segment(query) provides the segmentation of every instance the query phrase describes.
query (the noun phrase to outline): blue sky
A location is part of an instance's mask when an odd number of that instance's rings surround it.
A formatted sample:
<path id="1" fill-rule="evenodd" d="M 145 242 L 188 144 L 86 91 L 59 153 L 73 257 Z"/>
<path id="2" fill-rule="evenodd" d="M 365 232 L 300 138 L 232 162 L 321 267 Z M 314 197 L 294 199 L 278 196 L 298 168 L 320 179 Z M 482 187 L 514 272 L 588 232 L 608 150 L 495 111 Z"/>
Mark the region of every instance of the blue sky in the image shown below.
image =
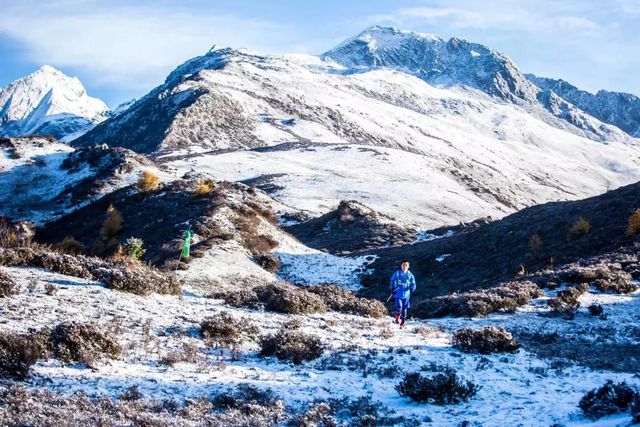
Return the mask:
<path id="1" fill-rule="evenodd" d="M 142 95 L 163 81 L 165 76 L 183 61 L 206 52 L 212 45 L 242 47 L 266 53 L 322 53 L 343 40 L 374 24 L 391 25 L 404 29 L 437 34 L 445 38 L 456 36 L 488 45 L 510 56 L 523 71 L 550 77 L 562 78 L 586 90 L 608 89 L 640 94 L 640 0 L 496 0 L 488 2 L 473 0 L 342 0 L 304 1 L 284 0 L 186 1 L 52 0 L 46 2 L 30 0 L 0 0 L 0 87 L 47 63 L 81 79 L 90 94 L 101 98 L 111 105 Z"/>

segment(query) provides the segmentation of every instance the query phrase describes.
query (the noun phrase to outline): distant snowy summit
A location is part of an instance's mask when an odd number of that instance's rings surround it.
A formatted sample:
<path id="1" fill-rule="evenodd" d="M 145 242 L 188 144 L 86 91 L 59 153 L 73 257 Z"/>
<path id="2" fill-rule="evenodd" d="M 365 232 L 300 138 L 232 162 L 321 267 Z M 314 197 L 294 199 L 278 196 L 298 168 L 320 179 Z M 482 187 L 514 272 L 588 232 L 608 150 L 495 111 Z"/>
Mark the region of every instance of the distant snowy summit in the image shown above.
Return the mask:
<path id="1" fill-rule="evenodd" d="M 445 40 L 435 35 L 400 30 L 394 27 L 372 26 L 320 56 L 335 62 L 355 72 L 379 68 L 390 68 L 413 75 L 431 84 L 444 86 L 461 85 L 467 86 L 512 103 L 527 106 L 541 106 L 558 118 L 584 131 L 593 139 L 608 140 L 618 137 L 601 124 L 609 124 L 617 127 L 632 137 L 640 137 L 640 99 L 636 95 L 601 90 L 595 95 L 581 90 L 562 80 L 555 80 L 522 73 L 507 56 L 486 46 L 457 38 Z"/>
<path id="2" fill-rule="evenodd" d="M 64 141 L 72 140 L 85 133 L 107 117 L 108 107 L 103 101 L 89 96 L 78 78 L 68 76 L 51 66 L 45 65 L 33 73 L 15 81 L 0 90 L 0 136 L 10 137 L 23 136 L 32 134 L 45 135 L 51 135 Z"/>

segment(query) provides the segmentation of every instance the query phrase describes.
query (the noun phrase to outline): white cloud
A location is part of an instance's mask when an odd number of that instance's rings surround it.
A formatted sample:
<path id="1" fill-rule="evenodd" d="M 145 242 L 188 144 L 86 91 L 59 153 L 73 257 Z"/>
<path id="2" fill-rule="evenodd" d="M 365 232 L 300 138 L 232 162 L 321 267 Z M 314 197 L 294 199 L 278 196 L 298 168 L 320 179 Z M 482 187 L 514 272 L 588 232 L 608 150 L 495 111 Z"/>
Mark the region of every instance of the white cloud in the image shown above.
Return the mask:
<path id="1" fill-rule="evenodd" d="M 115 7 L 103 8 L 96 2 L 82 2 L 74 0 L 37 5 L 29 1 L 6 7 L 0 17 L 0 32 L 16 39 L 26 46 L 28 58 L 37 63 L 50 63 L 59 67 L 72 66 L 87 70 L 99 83 L 133 87 L 149 87 L 162 81 L 168 72 L 187 59 L 205 53 L 214 43 L 219 46 L 248 47 L 259 50 L 271 50 L 273 45 L 283 45 L 290 39 L 289 28 L 268 22 L 239 18 L 232 16 L 218 16 L 186 10 L 170 10 L 159 7 Z"/>

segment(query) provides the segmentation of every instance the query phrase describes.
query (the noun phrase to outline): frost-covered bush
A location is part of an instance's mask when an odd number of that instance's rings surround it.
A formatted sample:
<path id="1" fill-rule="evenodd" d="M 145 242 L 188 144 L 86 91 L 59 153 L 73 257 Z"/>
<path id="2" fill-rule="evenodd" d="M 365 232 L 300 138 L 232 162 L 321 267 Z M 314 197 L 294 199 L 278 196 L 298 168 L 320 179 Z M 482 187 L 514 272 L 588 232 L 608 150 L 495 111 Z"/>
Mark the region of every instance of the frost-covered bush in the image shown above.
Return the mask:
<path id="1" fill-rule="evenodd" d="M 323 345 L 319 337 L 307 334 L 296 328 L 292 329 L 282 328 L 274 335 L 269 335 L 262 338 L 260 355 L 264 357 L 275 356 L 281 360 L 290 360 L 295 364 L 300 364 L 304 361 L 312 360 L 321 356 L 323 351 Z"/>
<path id="2" fill-rule="evenodd" d="M 53 356 L 65 362 L 81 362 L 86 364 L 92 366 L 97 362 L 106 358 L 115 359 L 121 354 L 122 349 L 113 333 L 107 331 L 95 324 L 89 323 L 66 322 L 57 325 L 50 331 L 48 343 L 48 349 Z"/>
<path id="3" fill-rule="evenodd" d="M 309 291 L 321 297 L 329 310 L 344 313 L 376 318 L 381 318 L 388 314 L 388 312 L 384 304 L 377 300 L 362 298 L 357 297 L 354 293 L 344 288 L 334 284 L 327 285 L 317 285 L 306 288 Z"/>
<path id="4" fill-rule="evenodd" d="M 318 296 L 301 288 L 285 283 L 271 283 L 253 288 L 259 300 L 266 308 L 271 311 L 290 314 L 301 314 L 320 313 L 325 312 L 327 308 L 323 300 Z"/>
<path id="5" fill-rule="evenodd" d="M 611 292 L 624 294 L 634 292 L 639 288 L 636 284 L 632 282 L 632 275 L 621 270 L 615 270 L 611 269 L 604 277 L 599 278 L 594 281 L 594 285 L 602 292 Z"/>
<path id="6" fill-rule="evenodd" d="M 556 297 L 548 300 L 548 306 L 553 310 L 557 312 L 567 313 L 575 311 L 580 306 L 579 297 L 587 291 L 589 287 L 587 283 L 581 283 L 581 284 L 569 287 L 563 290 L 558 292 Z"/>
<path id="7" fill-rule="evenodd" d="M 133 237 L 128 237 L 123 246 L 124 254 L 132 259 L 138 260 L 143 257 L 146 252 L 144 248 L 144 243 L 142 239 Z"/>
<path id="8" fill-rule="evenodd" d="M 503 328 L 491 326 L 487 326 L 481 329 L 462 328 L 454 332 L 451 339 L 452 345 L 464 352 L 473 353 L 488 354 L 502 352 L 516 352 L 520 346 L 510 333 Z"/>
<path id="9" fill-rule="evenodd" d="M 157 269 L 140 263 L 126 263 L 115 261 L 107 261 L 97 258 L 80 255 L 75 256 L 46 250 L 41 248 L 26 248 L 0 248 L 0 265 L 15 266 L 28 266 L 44 268 L 57 273 L 103 282 L 108 288 L 142 295 L 146 295 L 154 292 L 166 294 L 181 294 L 181 284 L 174 276 L 164 273 Z"/>
<path id="10" fill-rule="evenodd" d="M 419 318 L 436 318 L 448 316 L 461 317 L 482 317 L 494 312 L 513 312 L 520 306 L 527 304 L 530 300 L 545 295 L 534 282 L 527 281 L 505 282 L 497 287 L 487 289 L 475 290 L 458 294 L 457 293 L 445 296 L 441 296 L 421 301 L 415 305 L 412 311 L 413 315 Z"/>
<path id="11" fill-rule="evenodd" d="M 172 366 L 178 363 L 197 363 L 199 360 L 199 350 L 198 346 L 194 343 L 183 343 L 182 347 L 178 350 L 171 351 L 161 357 L 160 362 L 161 364 L 168 365 Z"/>
<path id="12" fill-rule="evenodd" d="M 426 377 L 416 372 L 406 374 L 404 378 L 395 388 L 400 394 L 420 403 L 433 403 L 438 405 L 455 404 L 467 401 L 478 392 L 479 387 L 471 382 L 459 377 L 454 371 L 436 374 L 430 377 Z"/>
<path id="13" fill-rule="evenodd" d="M 285 412 L 286 406 L 285 402 L 281 399 L 270 389 L 263 390 L 251 385 L 245 384 L 240 384 L 233 391 L 221 393 L 212 400 L 214 414 L 220 422 L 211 424 L 216 426 L 235 425 L 251 426 L 274 425 L 282 425 L 287 417 Z"/>
<path id="14" fill-rule="evenodd" d="M 634 389 L 624 382 L 618 383 L 614 383 L 610 379 L 601 387 L 588 392 L 580 399 L 579 406 L 587 416 L 593 419 L 597 419 L 614 413 L 626 411 L 637 397 L 637 393 Z"/>
<path id="15" fill-rule="evenodd" d="M 20 380 L 28 376 L 31 368 L 43 355 L 43 349 L 28 335 L 3 332 L 0 335 L 0 376 L 9 376 Z"/>
<path id="16" fill-rule="evenodd" d="M 247 319 L 236 319 L 225 311 L 214 317 L 209 317 L 205 319 L 200 323 L 202 336 L 212 345 L 223 345 L 227 346 L 241 343 L 246 340 L 257 340 L 261 330 L 252 322 Z"/>
<path id="17" fill-rule="evenodd" d="M 9 275 L 9 274 L 1 270 L 0 271 L 0 298 L 8 297 L 16 294 L 18 289 L 17 285 L 13 279 Z"/>

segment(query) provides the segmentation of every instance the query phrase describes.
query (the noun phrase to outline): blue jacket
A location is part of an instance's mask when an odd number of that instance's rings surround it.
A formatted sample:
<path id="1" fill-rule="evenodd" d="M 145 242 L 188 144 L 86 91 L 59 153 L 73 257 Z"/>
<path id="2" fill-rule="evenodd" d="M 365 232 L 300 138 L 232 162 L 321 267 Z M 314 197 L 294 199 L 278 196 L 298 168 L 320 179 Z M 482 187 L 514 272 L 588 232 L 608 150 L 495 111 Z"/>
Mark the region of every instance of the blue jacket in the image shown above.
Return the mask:
<path id="1" fill-rule="evenodd" d="M 392 275 L 390 281 L 389 289 L 393 294 L 396 299 L 409 299 L 411 293 L 415 291 L 416 287 L 416 283 L 415 278 L 411 272 L 404 273 L 401 269 L 397 269 Z"/>

